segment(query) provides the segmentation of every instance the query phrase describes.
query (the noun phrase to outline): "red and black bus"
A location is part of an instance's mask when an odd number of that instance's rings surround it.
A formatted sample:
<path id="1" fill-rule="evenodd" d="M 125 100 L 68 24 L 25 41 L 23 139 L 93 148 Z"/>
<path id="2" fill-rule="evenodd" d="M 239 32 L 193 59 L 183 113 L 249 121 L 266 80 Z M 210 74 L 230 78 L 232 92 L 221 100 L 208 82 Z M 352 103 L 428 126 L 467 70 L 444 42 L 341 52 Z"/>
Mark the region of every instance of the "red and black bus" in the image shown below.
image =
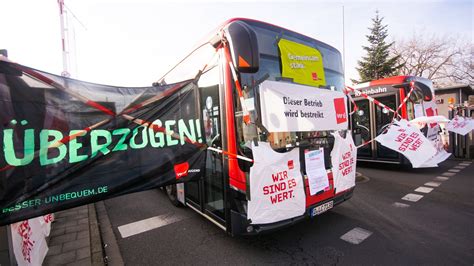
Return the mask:
<path id="1" fill-rule="evenodd" d="M 357 157 L 358 161 L 380 162 L 398 164 L 410 164 L 408 160 L 401 154 L 385 147 L 375 141 L 370 141 L 383 132 L 390 125 L 395 115 L 387 109 L 362 96 L 361 94 L 367 95 L 393 110 L 397 110 L 400 105 L 398 112 L 399 118 L 410 120 L 422 116 L 434 116 L 433 110 L 427 107 L 435 105 L 435 100 L 434 91 L 432 83 L 429 79 L 412 76 L 396 76 L 359 84 L 353 88 L 357 91 L 351 93 L 358 108 L 356 112 L 352 115 L 351 124 L 353 138 L 356 145 L 368 144 L 358 148 Z M 410 84 L 412 81 L 414 85 L 414 89 L 404 105 L 400 106 L 402 102 L 409 93 L 411 89 Z"/>
<path id="2" fill-rule="evenodd" d="M 200 75 L 196 100 L 200 109 L 206 145 L 226 152 L 226 155 L 208 149 L 205 171 L 200 180 L 166 187 L 167 193 L 173 203 L 186 205 L 202 215 L 224 230 L 234 235 L 252 235 L 293 224 L 307 217 L 315 215 L 349 199 L 352 195 L 354 188 L 335 193 L 331 171 L 330 154 L 335 139 L 326 131 L 267 132 L 259 124 L 260 115 L 259 96 L 259 84 L 267 80 L 291 83 L 297 83 L 290 79 L 282 77 L 282 57 L 277 43 L 284 39 L 318 50 L 321 54 L 325 73 L 326 84 L 319 89 L 343 92 L 344 80 L 341 55 L 339 51 L 330 45 L 301 34 L 270 24 L 250 19 L 237 18 L 226 21 L 182 61 L 160 79 L 157 83 L 171 83 Z M 312 196 L 309 195 L 308 181 L 302 166 L 301 172 L 304 178 L 306 197 L 306 213 L 300 216 L 274 223 L 257 225 L 251 224 L 247 218 L 247 205 L 249 194 L 249 174 L 252 163 L 235 157 L 234 154 L 252 159 L 252 152 L 248 144 L 255 140 L 268 142 L 276 152 L 285 152 L 297 147 L 308 150 L 324 148 L 326 167 L 331 189 Z M 245 123 L 245 113 L 242 107 L 241 96 L 255 108 L 247 108 L 253 123 Z M 229 62 L 235 67 L 237 79 L 242 89 L 242 95 L 239 95 Z M 226 52 L 227 46 L 230 50 L 230 58 Z M 208 65 L 203 71 L 199 71 L 204 65 Z M 300 161 L 304 159 L 304 154 L 300 154 Z"/>

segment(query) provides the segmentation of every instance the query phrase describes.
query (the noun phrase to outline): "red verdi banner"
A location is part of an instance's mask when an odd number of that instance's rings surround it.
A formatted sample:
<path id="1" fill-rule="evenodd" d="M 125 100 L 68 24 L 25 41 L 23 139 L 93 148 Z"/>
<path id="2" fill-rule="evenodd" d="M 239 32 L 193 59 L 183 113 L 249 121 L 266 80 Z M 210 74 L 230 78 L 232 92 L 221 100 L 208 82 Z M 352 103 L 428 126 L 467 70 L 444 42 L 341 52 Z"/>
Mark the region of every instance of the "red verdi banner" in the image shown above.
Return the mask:
<path id="1" fill-rule="evenodd" d="M 57 211 L 125 194 L 198 178 L 203 170 L 206 146 L 203 141 L 197 86 L 193 80 L 174 84 L 150 87 L 119 87 L 100 85 L 57 76 L 8 62 L 0 61 L 0 226 Z"/>

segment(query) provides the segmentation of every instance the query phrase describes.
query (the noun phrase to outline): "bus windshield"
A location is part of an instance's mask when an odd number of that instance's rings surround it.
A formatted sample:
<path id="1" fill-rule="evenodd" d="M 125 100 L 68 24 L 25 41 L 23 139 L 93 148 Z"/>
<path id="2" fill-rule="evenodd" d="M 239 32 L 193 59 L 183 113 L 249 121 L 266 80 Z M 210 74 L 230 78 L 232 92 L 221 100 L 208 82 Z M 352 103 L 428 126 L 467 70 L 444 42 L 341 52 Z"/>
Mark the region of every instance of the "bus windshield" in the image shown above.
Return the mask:
<path id="1" fill-rule="evenodd" d="M 329 132 L 325 131 L 283 132 L 267 132 L 261 125 L 259 116 L 258 85 L 266 80 L 296 83 L 291 79 L 282 77 L 282 60 L 278 42 L 283 39 L 312 48 L 317 49 L 321 54 L 325 77 L 325 85 L 319 86 L 315 86 L 324 89 L 338 91 L 342 91 L 344 84 L 344 80 L 341 56 L 338 50 L 326 44 L 297 33 L 267 24 L 253 21 L 245 21 L 253 28 L 256 33 L 259 47 L 260 65 L 258 72 L 250 74 L 241 73 L 241 83 L 243 87 L 244 97 L 257 107 L 250 111 L 253 123 L 249 125 L 245 125 L 242 120 L 242 116 L 237 114 L 237 133 L 241 148 L 245 149 L 249 147 L 250 142 L 255 140 L 269 142 L 273 149 L 277 151 L 285 151 L 294 147 L 299 146 L 311 148 L 323 147 L 330 148 L 329 137 Z M 237 110 L 241 110 L 240 103 L 236 101 Z M 329 154 L 330 150 L 325 153 Z"/>

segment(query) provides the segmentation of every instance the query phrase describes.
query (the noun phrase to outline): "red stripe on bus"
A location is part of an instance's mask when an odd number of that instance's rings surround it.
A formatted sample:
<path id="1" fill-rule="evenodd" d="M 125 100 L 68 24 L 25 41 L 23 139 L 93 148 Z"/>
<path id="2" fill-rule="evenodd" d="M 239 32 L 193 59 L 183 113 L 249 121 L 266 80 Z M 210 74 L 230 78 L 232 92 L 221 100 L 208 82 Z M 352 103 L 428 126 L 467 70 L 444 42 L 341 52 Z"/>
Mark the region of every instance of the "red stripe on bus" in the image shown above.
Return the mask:
<path id="1" fill-rule="evenodd" d="M 370 82 L 370 86 L 387 85 L 399 84 L 405 82 L 407 76 L 394 76 L 396 77 L 392 77 L 376 80 Z"/>
<path id="2" fill-rule="evenodd" d="M 227 139 L 227 148 L 228 152 L 232 153 L 237 154 L 236 142 L 235 121 L 233 102 L 232 76 L 231 71 L 229 64 L 230 61 L 226 57 L 225 72 L 225 76 L 226 86 L 225 97 L 226 115 L 225 115 L 227 123 L 226 131 Z M 229 158 L 228 161 L 229 181 L 229 185 L 240 190 L 244 192 L 246 191 L 246 181 L 245 174 L 241 171 L 236 158 Z"/>

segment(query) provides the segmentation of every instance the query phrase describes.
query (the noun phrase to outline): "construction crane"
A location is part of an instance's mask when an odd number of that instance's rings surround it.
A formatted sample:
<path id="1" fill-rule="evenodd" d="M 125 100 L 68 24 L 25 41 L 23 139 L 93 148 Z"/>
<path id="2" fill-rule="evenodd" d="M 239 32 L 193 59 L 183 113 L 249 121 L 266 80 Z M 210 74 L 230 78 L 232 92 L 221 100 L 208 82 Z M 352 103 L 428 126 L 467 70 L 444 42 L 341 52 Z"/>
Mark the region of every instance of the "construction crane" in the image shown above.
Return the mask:
<path id="1" fill-rule="evenodd" d="M 69 43 L 67 31 L 68 31 L 67 18 L 66 10 L 64 4 L 64 0 L 58 0 L 60 15 L 61 36 L 62 46 L 63 68 L 61 75 L 65 77 L 70 77 L 69 66 L 70 62 L 69 53 Z"/>

